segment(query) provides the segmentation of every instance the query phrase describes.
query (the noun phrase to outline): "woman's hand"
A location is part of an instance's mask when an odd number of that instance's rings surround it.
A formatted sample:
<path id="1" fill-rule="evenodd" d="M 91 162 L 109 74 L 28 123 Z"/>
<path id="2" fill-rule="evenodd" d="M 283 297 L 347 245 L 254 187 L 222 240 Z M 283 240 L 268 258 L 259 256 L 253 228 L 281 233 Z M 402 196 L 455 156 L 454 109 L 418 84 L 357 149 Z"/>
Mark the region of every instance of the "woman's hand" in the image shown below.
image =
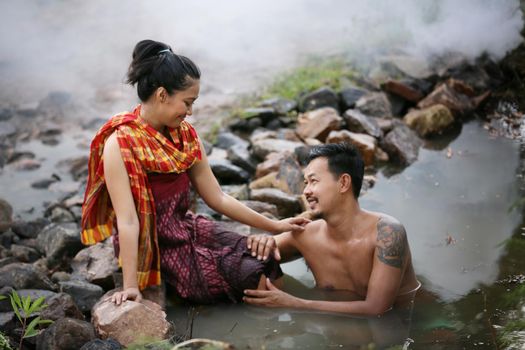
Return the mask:
<path id="1" fill-rule="evenodd" d="M 277 225 L 276 229 L 273 233 L 277 234 L 278 233 L 292 231 L 296 232 L 300 232 L 304 230 L 304 226 L 305 226 L 312 221 L 311 220 L 303 217 L 295 217 L 291 218 L 283 219 L 277 222 Z"/>
<path id="2" fill-rule="evenodd" d="M 274 237 L 270 235 L 266 234 L 256 234 L 248 236 L 247 241 L 247 248 L 251 251 L 251 255 L 259 260 L 265 260 L 268 258 L 269 254 L 273 252 L 274 258 L 278 261 L 281 259 L 279 250 Z"/>
<path id="3" fill-rule="evenodd" d="M 119 305 L 127 300 L 133 300 L 137 302 L 141 302 L 142 298 L 142 295 L 137 287 L 131 287 L 127 288 L 122 291 L 117 292 L 112 295 L 111 300 L 114 303 L 118 306 Z"/>

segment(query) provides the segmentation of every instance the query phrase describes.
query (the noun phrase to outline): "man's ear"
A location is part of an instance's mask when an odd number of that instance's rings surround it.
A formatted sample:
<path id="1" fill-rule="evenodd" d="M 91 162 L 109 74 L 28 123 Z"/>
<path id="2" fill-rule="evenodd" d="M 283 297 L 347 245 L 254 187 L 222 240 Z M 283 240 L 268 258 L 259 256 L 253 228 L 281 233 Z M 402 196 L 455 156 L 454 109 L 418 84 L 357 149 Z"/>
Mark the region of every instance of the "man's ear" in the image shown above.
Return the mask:
<path id="1" fill-rule="evenodd" d="M 349 191 L 352 191 L 352 184 L 351 177 L 349 174 L 345 173 L 340 176 L 339 181 L 340 189 L 340 193 L 345 193 Z"/>

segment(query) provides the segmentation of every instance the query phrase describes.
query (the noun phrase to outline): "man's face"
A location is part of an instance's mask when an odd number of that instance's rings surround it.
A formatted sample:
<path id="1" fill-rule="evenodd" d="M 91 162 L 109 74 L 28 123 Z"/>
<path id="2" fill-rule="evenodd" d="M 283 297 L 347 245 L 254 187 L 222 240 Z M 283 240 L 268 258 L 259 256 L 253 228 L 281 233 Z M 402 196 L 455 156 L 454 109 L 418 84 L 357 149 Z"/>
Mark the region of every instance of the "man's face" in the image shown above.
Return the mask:
<path id="1" fill-rule="evenodd" d="M 321 157 L 315 159 L 308 164 L 304 171 L 305 187 L 303 192 L 309 204 L 311 210 L 314 217 L 322 218 L 336 204 L 334 200 L 339 192 L 338 180 L 334 176 L 329 170 L 328 165 L 328 159 Z"/>

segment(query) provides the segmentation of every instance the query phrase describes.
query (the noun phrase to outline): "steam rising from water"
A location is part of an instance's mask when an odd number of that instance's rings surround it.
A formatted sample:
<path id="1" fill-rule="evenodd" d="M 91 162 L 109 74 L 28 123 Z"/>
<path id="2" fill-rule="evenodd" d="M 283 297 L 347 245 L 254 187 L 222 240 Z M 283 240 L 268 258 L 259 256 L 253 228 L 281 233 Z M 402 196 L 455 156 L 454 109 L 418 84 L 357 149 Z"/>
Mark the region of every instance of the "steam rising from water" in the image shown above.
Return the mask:
<path id="1" fill-rule="evenodd" d="M 201 0 L 197 1 L 139 0 L 116 1 L 98 0 L 19 0 L 1 3 L 0 10 L 0 40 L 2 47 L 0 55 L 0 102 L 26 103 L 37 100 L 54 90 L 64 90 L 86 99 L 93 97 L 98 89 L 108 89 L 132 97 L 132 90 L 121 86 L 133 47 L 138 40 L 152 38 L 171 44 L 177 51 L 194 59 L 203 70 L 203 94 L 223 95 L 254 90 L 260 81 L 269 80 L 278 72 L 299 62 L 310 54 L 322 55 L 349 52 L 365 60 L 395 48 L 420 58 L 427 59 L 450 51 L 459 52 L 472 59 L 485 52 L 497 60 L 521 42 L 520 31 L 524 24 L 519 0 L 408 0 L 402 1 L 372 0 L 327 0 L 321 1 L 305 0 L 225 1 Z"/>

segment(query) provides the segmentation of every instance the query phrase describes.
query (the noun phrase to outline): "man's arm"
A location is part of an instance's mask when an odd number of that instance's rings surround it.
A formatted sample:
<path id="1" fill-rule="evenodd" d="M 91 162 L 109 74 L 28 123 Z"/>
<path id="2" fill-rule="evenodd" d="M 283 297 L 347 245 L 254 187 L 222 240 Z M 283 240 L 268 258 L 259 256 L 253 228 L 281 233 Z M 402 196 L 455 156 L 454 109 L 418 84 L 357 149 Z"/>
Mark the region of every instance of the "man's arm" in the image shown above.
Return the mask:
<path id="1" fill-rule="evenodd" d="M 389 217 L 383 217 L 378 221 L 377 230 L 377 238 L 372 271 L 369 281 L 366 299 L 362 301 L 330 301 L 308 300 L 295 297 L 278 289 L 268 280 L 267 285 L 268 290 L 246 290 L 244 299 L 247 303 L 270 307 L 285 307 L 332 312 L 361 315 L 379 315 L 389 310 L 397 297 L 407 259 L 408 248 L 406 234 L 404 227 L 394 219 Z"/>
<path id="2" fill-rule="evenodd" d="M 272 253 L 277 261 L 286 262 L 293 260 L 296 258 L 300 257 L 300 253 L 297 247 L 297 243 L 293 233 L 291 232 L 286 232 L 273 236 L 266 234 L 256 234 L 248 236 L 247 242 L 247 246 L 252 252 L 252 256 L 260 260 L 266 260 L 268 256 Z"/>

